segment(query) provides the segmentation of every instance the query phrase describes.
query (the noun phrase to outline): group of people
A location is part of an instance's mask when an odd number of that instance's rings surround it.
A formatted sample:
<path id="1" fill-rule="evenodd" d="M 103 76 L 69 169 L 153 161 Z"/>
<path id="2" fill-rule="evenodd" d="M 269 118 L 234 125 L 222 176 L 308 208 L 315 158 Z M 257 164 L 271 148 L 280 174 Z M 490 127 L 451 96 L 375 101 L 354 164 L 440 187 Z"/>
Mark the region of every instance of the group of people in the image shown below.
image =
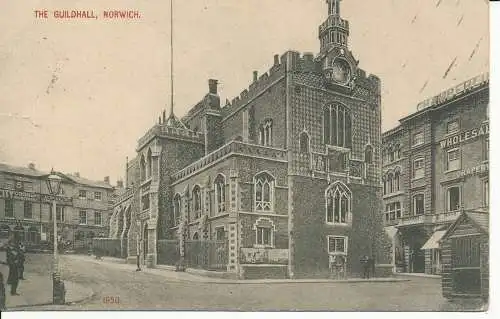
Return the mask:
<path id="1" fill-rule="evenodd" d="M 11 287 L 10 294 L 14 296 L 18 295 L 17 290 L 19 280 L 24 280 L 25 246 L 13 235 L 11 235 L 7 244 L 5 248 L 6 250 L 6 261 L 2 261 L 2 263 L 7 265 L 9 270 L 8 274 L 7 283 Z M 0 292 L 0 305 L 1 309 L 5 309 L 5 287 L 4 283 L 3 276 L 0 271 L 1 282 L 0 283 L 1 287 Z"/>

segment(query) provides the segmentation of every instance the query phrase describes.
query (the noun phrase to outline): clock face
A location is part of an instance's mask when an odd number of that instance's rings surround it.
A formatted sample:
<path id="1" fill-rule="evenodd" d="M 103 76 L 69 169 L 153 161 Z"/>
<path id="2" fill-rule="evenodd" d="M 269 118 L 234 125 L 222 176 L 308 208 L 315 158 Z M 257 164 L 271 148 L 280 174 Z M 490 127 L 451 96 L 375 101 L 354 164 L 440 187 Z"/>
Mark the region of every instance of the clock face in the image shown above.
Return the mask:
<path id="1" fill-rule="evenodd" d="M 346 61 L 336 59 L 338 60 L 335 60 L 332 66 L 332 76 L 333 80 L 339 83 L 345 84 L 346 83 L 350 80 L 350 74 L 351 72 L 350 67 Z"/>

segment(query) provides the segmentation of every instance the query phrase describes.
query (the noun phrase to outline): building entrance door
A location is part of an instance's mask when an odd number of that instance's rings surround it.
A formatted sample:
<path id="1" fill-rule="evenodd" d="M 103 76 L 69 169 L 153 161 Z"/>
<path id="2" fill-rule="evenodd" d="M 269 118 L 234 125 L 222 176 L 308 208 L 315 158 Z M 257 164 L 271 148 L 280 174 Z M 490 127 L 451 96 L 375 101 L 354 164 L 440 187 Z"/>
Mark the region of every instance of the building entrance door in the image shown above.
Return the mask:
<path id="1" fill-rule="evenodd" d="M 414 252 L 413 257 L 413 263 L 412 268 L 414 273 L 424 273 L 425 271 L 425 253 L 424 251 L 420 249 L 415 247 L 413 251 Z"/>

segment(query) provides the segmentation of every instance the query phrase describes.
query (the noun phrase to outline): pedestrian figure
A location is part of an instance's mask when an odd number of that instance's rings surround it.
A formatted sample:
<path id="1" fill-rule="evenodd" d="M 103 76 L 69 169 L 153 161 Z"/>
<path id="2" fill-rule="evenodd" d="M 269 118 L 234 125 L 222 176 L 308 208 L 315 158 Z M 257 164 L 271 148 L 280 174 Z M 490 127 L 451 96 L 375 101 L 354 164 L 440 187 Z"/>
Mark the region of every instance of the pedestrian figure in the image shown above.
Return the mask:
<path id="1" fill-rule="evenodd" d="M 368 279 L 369 279 L 369 260 L 368 256 L 364 255 L 365 256 L 362 256 L 360 260 L 363 270 L 363 278 Z"/>
<path id="2" fill-rule="evenodd" d="M 3 275 L 0 271 L 0 311 L 2 311 L 6 310 L 6 297 L 4 281 Z"/>
<path id="3" fill-rule="evenodd" d="M 19 245 L 19 278 L 20 280 L 24 280 L 24 272 L 25 254 L 25 247 L 22 242 Z"/>
<path id="4" fill-rule="evenodd" d="M 11 292 L 10 290 L 11 295 L 19 295 L 17 292 L 17 287 L 19 282 L 19 278 L 20 256 L 19 245 L 17 244 L 17 240 L 14 235 L 11 235 L 7 247 L 7 262 L 9 269 L 8 277 L 7 282 L 11 287 Z"/>
<path id="5" fill-rule="evenodd" d="M 375 277 L 375 257 L 373 254 L 368 260 L 369 272 L 371 272 L 372 277 Z"/>

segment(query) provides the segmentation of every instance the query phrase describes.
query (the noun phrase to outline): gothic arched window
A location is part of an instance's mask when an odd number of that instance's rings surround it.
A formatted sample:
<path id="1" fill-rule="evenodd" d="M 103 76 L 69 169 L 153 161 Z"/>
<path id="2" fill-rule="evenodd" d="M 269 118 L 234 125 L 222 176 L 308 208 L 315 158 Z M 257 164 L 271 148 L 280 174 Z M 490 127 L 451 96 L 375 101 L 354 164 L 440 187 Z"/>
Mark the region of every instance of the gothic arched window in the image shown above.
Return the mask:
<path id="1" fill-rule="evenodd" d="M 365 163 L 370 164 L 373 162 L 373 147 L 371 145 L 367 145 L 365 149 Z"/>
<path id="2" fill-rule="evenodd" d="M 192 194 L 193 206 L 194 218 L 196 219 L 200 217 L 201 215 L 201 191 L 199 186 L 195 186 L 193 189 Z"/>
<path id="3" fill-rule="evenodd" d="M 351 201 L 352 195 L 351 191 L 347 187 L 347 186 L 340 182 L 336 182 L 329 186 L 325 194 L 326 204 L 326 222 L 330 224 L 343 224 L 348 223 L 350 219 L 351 207 Z"/>
<path id="4" fill-rule="evenodd" d="M 352 139 L 351 128 L 352 125 L 351 120 L 351 115 L 348 109 L 344 106 L 338 103 L 333 103 L 325 107 L 323 119 L 324 123 L 323 132 L 324 140 L 325 144 L 349 148 L 351 147 L 351 137 Z"/>
<path id="5" fill-rule="evenodd" d="M 221 213 L 226 211 L 226 201 L 225 196 L 226 198 L 225 187 L 225 177 L 221 174 L 219 174 L 216 178 L 214 182 L 215 189 L 215 193 L 216 205 L 217 213 Z"/>
<path id="6" fill-rule="evenodd" d="M 306 132 L 302 132 L 300 135 L 299 141 L 300 145 L 299 144 L 300 153 L 309 153 L 309 136 Z"/>
<path id="7" fill-rule="evenodd" d="M 264 123 L 265 124 L 261 124 L 259 130 L 259 139 L 260 145 L 267 146 L 271 146 L 272 144 L 272 121 L 271 119 L 267 119 Z"/>
<path id="8" fill-rule="evenodd" d="M 140 163 L 140 177 L 141 181 L 145 181 L 146 179 L 146 163 L 144 157 L 145 156 L 141 156 Z"/>
<path id="9" fill-rule="evenodd" d="M 255 211 L 272 211 L 273 209 L 274 180 L 274 178 L 269 174 L 264 172 L 255 176 L 254 180 L 255 196 Z"/>
<path id="10" fill-rule="evenodd" d="M 147 171 L 146 178 L 151 178 L 152 172 L 152 156 L 151 149 L 149 149 L 147 153 Z"/>
<path id="11" fill-rule="evenodd" d="M 174 225 L 178 225 L 180 223 L 181 211 L 181 198 L 180 194 L 177 193 L 174 197 L 173 204 L 173 219 Z"/>
<path id="12" fill-rule="evenodd" d="M 393 184 L 394 182 L 393 191 L 396 192 L 400 190 L 400 174 L 399 172 L 395 172 L 394 177 Z"/>
<path id="13" fill-rule="evenodd" d="M 388 190 L 388 194 L 393 193 L 394 189 L 393 188 L 394 184 L 393 183 L 393 177 L 392 173 L 390 173 L 387 178 Z"/>

